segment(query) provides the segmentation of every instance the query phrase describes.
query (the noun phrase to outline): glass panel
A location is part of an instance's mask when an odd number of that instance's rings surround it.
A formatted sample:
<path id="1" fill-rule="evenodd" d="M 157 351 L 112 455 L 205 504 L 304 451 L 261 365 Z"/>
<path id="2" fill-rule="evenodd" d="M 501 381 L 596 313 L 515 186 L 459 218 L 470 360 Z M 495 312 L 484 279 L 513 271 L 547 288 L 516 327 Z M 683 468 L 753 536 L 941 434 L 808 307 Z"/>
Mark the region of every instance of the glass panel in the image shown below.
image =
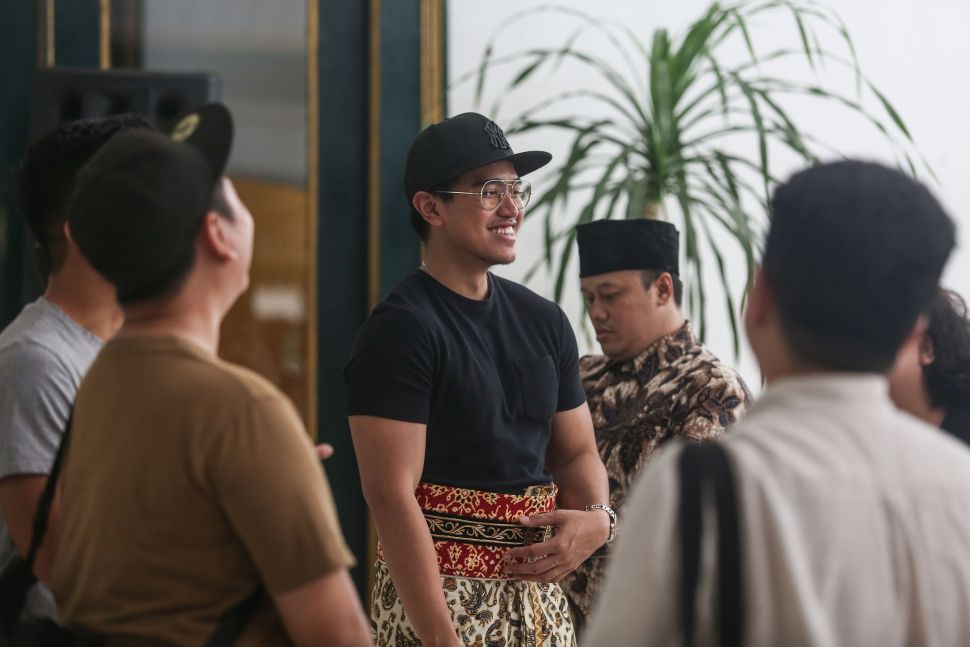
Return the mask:
<path id="1" fill-rule="evenodd" d="M 253 369 L 280 387 L 293 401 L 304 420 L 308 421 L 310 382 L 308 348 L 308 317 L 312 304 L 307 280 L 313 246 L 307 227 L 307 7 L 306 2 L 290 0 L 145 0 L 112 3 L 112 58 L 116 65 L 161 71 L 202 71 L 218 73 L 222 80 L 222 99 L 235 117 L 235 138 L 227 172 L 256 220 L 256 237 L 250 289 L 237 302 L 223 323 L 220 356 Z"/>

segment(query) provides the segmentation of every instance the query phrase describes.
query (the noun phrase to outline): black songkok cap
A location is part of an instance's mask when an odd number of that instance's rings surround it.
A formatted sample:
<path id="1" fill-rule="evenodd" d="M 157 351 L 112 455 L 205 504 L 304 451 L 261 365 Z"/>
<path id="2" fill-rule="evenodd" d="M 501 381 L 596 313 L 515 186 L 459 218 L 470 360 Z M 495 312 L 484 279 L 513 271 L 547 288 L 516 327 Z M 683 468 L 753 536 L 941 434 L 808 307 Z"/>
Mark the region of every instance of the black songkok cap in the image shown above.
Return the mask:
<path id="1" fill-rule="evenodd" d="M 622 270 L 661 270 L 679 276 L 679 233 L 675 226 L 665 221 L 642 219 L 628 220 L 600 220 L 577 226 L 576 231 L 580 262 L 580 278 Z"/>
<path id="2" fill-rule="evenodd" d="M 419 191 L 429 191 L 473 169 L 502 160 L 510 160 L 519 176 L 523 176 L 547 164 L 551 159 L 551 154 L 544 151 L 528 151 L 514 153 L 501 128 L 493 121 L 478 113 L 467 112 L 428 126 L 416 138 L 409 149 L 405 171 L 405 197 L 409 205 L 414 195 Z"/>

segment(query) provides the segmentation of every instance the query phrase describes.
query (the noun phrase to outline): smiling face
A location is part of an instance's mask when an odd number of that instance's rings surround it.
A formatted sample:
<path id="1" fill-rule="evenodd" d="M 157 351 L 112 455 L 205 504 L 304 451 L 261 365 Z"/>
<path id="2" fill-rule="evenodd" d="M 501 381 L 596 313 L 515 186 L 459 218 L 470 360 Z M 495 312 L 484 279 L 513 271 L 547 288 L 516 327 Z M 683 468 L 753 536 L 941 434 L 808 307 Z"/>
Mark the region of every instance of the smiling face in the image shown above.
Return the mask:
<path id="1" fill-rule="evenodd" d="M 515 261 L 515 241 L 525 210 L 517 208 L 508 194 L 496 210 L 488 211 L 483 207 L 480 195 L 483 185 L 489 180 L 513 181 L 519 178 L 511 162 L 500 161 L 474 169 L 460 176 L 451 186 L 449 190 L 473 194 L 435 194 L 435 210 L 437 218 L 430 222 L 432 243 L 453 255 L 478 262 L 486 268 L 498 264 L 507 264 Z"/>
<path id="2" fill-rule="evenodd" d="M 659 278 L 648 289 L 644 286 L 640 270 L 624 270 L 581 278 L 581 290 L 587 304 L 589 317 L 603 352 L 612 359 L 622 361 L 636 356 L 661 337 L 671 332 L 672 321 L 671 314 L 664 309 L 674 308 L 671 290 L 664 285 L 664 289 L 658 289 Z"/>

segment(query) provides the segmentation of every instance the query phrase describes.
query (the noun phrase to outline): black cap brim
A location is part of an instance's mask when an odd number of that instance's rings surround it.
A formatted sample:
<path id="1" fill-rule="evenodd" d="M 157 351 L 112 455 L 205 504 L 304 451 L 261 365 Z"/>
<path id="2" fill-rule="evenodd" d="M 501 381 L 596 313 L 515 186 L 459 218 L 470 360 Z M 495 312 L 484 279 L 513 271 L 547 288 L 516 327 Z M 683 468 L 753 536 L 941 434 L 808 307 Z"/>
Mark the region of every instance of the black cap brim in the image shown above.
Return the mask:
<path id="1" fill-rule="evenodd" d="M 512 162 L 519 176 L 523 176 L 533 172 L 548 164 L 553 157 L 550 153 L 543 151 L 525 151 L 513 155 L 509 158 Z"/>
<path id="2" fill-rule="evenodd" d="M 435 185 L 456 180 L 462 175 L 487 165 L 499 162 L 511 162 L 518 176 L 522 177 L 543 167 L 551 161 L 553 155 L 544 151 L 525 151 L 520 153 L 498 157 L 484 161 L 480 164 L 466 168 L 462 168 L 450 176 L 439 178 L 430 184 Z"/>

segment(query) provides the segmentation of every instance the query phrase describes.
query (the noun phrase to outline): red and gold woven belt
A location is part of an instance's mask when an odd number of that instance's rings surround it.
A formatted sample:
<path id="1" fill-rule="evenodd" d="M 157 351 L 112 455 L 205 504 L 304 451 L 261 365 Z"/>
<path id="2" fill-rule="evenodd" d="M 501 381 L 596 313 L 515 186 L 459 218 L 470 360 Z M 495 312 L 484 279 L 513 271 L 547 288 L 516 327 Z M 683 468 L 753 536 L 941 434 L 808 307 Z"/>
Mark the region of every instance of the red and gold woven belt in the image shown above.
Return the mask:
<path id="1" fill-rule="evenodd" d="M 551 528 L 527 528 L 517 522 L 520 517 L 555 510 L 558 488 L 553 484 L 528 487 L 521 493 L 500 493 L 433 484 L 422 482 L 417 487 L 415 495 L 423 512 L 434 543 L 440 574 L 445 575 L 503 580 L 502 556 L 509 548 L 541 542 L 551 537 Z M 383 559 L 379 543 L 376 558 Z"/>

